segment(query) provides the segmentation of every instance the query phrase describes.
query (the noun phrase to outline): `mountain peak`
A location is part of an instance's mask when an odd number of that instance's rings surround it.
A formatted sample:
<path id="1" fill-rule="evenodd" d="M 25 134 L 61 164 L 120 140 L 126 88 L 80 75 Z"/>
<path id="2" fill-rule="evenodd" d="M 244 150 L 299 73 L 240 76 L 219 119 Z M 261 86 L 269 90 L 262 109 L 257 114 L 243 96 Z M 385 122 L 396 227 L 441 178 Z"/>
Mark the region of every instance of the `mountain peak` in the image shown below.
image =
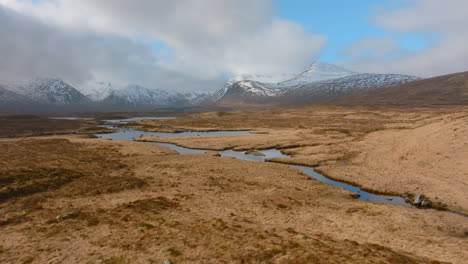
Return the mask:
<path id="1" fill-rule="evenodd" d="M 304 72 L 309 72 L 334 73 L 338 73 L 336 72 L 343 73 L 354 74 L 356 73 L 352 71 L 347 69 L 333 64 L 317 61 L 316 61 L 311 64 L 310 65 Z"/>
<path id="2" fill-rule="evenodd" d="M 285 86 L 295 86 L 316 81 L 328 80 L 333 79 L 349 76 L 356 74 L 355 72 L 349 70 L 339 66 L 332 64 L 316 61 L 309 66 L 305 71 L 301 73 L 297 76 L 282 83 Z"/>
<path id="3" fill-rule="evenodd" d="M 88 103 L 91 101 L 72 86 L 59 78 L 38 78 L 31 82 L 15 82 L 8 86 L 11 91 L 28 98 L 33 101 L 38 103 L 53 104 L 79 104 Z"/>
<path id="4" fill-rule="evenodd" d="M 47 83 L 54 82 L 60 82 L 65 83 L 61 78 L 57 77 L 40 77 L 42 78 L 37 78 L 32 82 L 49 82 Z"/>

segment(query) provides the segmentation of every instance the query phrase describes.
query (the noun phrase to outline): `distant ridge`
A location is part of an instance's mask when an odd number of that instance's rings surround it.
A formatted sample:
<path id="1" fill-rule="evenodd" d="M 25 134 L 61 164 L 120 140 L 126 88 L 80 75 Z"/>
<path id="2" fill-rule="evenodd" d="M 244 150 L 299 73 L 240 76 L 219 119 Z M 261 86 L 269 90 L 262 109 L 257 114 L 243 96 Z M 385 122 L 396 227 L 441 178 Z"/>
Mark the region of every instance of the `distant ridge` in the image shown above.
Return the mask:
<path id="1" fill-rule="evenodd" d="M 133 84 L 120 89 L 113 88 L 111 84 L 102 82 L 94 84 L 93 87 L 87 87 L 81 91 L 59 78 L 43 78 L 30 81 L 0 81 L 0 109 L 5 110 L 12 109 L 16 110 L 21 109 L 26 109 L 29 111 L 41 110 L 39 111 L 70 111 L 129 110 L 133 111 L 144 110 L 149 110 L 161 108 L 179 108 L 192 107 L 200 104 L 212 96 L 211 93 L 203 92 L 182 92 L 168 91 L 156 88 L 147 88 L 139 85 Z"/>
<path id="2" fill-rule="evenodd" d="M 387 88 L 365 92 L 340 98 L 332 102 L 337 104 L 348 105 L 379 106 L 430 106 L 453 105 L 468 105 L 468 72 L 464 72 L 446 75 L 425 79 Z"/>

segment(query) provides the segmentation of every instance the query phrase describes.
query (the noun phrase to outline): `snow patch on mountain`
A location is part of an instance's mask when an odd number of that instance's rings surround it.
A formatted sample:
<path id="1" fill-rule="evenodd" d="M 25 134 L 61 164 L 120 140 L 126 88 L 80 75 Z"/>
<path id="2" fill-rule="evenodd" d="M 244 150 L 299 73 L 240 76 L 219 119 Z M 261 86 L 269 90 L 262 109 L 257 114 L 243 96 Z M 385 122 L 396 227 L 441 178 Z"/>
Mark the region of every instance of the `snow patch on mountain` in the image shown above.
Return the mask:
<path id="1" fill-rule="evenodd" d="M 4 87 L 12 92 L 22 95 L 36 103 L 47 104 L 77 104 L 90 103 L 89 99 L 72 86 L 58 78 L 44 78 L 42 79 L 38 79 L 31 81 L 26 81 L 4 82 Z"/>
<path id="2" fill-rule="evenodd" d="M 281 87 L 287 87 L 301 85 L 313 82 L 325 80 L 330 80 L 340 78 L 357 74 L 357 73 L 335 65 L 327 63 L 319 62 L 314 62 L 303 72 L 291 79 L 281 82 Z"/>
<path id="3" fill-rule="evenodd" d="M 201 104 L 206 101 L 210 99 L 213 95 L 213 93 L 212 92 L 200 91 L 192 91 L 188 92 L 178 92 L 177 95 L 184 99 L 188 101 L 190 105 L 197 105 Z"/>
<path id="4" fill-rule="evenodd" d="M 10 105 L 13 104 L 18 104 L 29 103 L 29 101 L 26 97 L 11 91 L 4 88 L 0 85 L 0 104 Z"/>
<path id="5" fill-rule="evenodd" d="M 247 80 L 243 80 L 245 81 L 239 81 L 233 84 L 230 90 L 231 90 L 225 93 L 228 94 L 235 91 L 232 90 L 236 90 L 237 90 L 236 93 L 241 94 L 244 96 L 274 96 L 281 92 L 281 90 L 276 86 L 278 85 L 267 83 L 263 83 L 255 81 Z"/>
<path id="6" fill-rule="evenodd" d="M 113 105 L 120 106 L 133 107 L 144 106 L 157 105 L 161 105 L 165 104 L 164 100 L 169 97 L 169 94 L 165 91 L 157 89 L 148 89 L 139 85 L 129 85 L 122 89 L 112 91 L 108 97 L 103 100 L 104 102 L 109 103 Z"/>
<path id="7" fill-rule="evenodd" d="M 180 92 L 170 91 L 154 88 L 150 89 L 142 86 L 133 84 L 126 87 L 125 88 L 112 91 L 102 102 L 105 104 L 109 104 L 114 106 L 123 107 L 139 108 L 144 107 L 180 107 L 196 105 L 202 102 L 213 95 L 211 93 L 203 92 Z"/>
<path id="8" fill-rule="evenodd" d="M 419 77 L 397 74 L 374 74 L 367 73 L 363 74 L 357 74 L 340 78 L 315 82 L 300 84 L 293 86 L 289 86 L 286 93 L 291 94 L 293 93 L 297 95 L 300 94 L 304 95 L 307 94 L 311 95 L 314 94 L 324 93 L 324 92 L 337 95 L 344 95 L 352 93 L 360 92 L 392 86 L 406 83 L 420 79 Z"/>
<path id="9" fill-rule="evenodd" d="M 228 80 L 224 86 L 216 91 L 213 95 L 212 98 L 213 101 L 216 101 L 222 98 L 231 87 L 236 83 L 241 87 L 245 86 L 246 90 L 250 87 L 255 86 L 251 82 L 259 83 L 272 84 L 284 81 L 292 78 L 298 74 L 292 73 L 284 73 L 275 75 L 269 74 L 244 74 L 236 76 Z M 259 93 L 271 93 L 271 91 L 265 91 L 270 89 L 267 84 L 263 89 L 258 90 Z"/>
<path id="10" fill-rule="evenodd" d="M 109 96 L 115 89 L 110 82 L 103 82 L 93 81 L 95 82 L 91 82 L 86 85 L 81 87 L 82 88 L 78 88 L 79 91 L 91 100 L 95 102 L 101 101 L 102 100 Z"/>

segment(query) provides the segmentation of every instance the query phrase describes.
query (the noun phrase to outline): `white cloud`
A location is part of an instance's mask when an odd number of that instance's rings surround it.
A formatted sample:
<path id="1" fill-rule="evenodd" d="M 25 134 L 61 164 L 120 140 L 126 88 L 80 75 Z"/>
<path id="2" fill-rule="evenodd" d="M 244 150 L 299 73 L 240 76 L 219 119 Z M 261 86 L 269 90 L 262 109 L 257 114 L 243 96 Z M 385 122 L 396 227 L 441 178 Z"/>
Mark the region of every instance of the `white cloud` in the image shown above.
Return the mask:
<path id="1" fill-rule="evenodd" d="M 176 1 L 158 0 L 142 0 L 138 1 L 124 0 L 48 0 L 36 1 L 0 0 L 0 4 L 12 9 L 25 16 L 35 17 L 52 28 L 57 28 L 63 32 L 77 32 L 99 36 L 111 36 L 141 46 L 143 52 L 148 55 L 148 60 L 138 56 L 140 69 L 147 74 L 159 74 L 154 72 L 158 68 L 170 72 L 179 72 L 194 79 L 207 80 L 218 79 L 227 74 L 296 72 L 301 70 L 318 56 L 325 43 L 325 37 L 311 34 L 298 25 L 275 17 L 275 8 L 271 0 L 235 0 L 180 0 Z M 170 52 L 170 59 L 157 59 L 148 42 L 142 39 L 163 42 Z M 106 77 L 113 78 L 121 77 L 118 70 L 113 77 L 111 69 L 106 69 Z M 77 44 L 70 43 L 77 50 L 81 49 Z M 113 46 L 113 42 L 109 40 L 105 45 Z M 121 56 L 127 56 L 124 52 Z"/>
<path id="2" fill-rule="evenodd" d="M 450 34 L 464 32 L 466 33 L 466 27 L 468 20 L 466 13 L 468 9 L 468 1 L 462 0 L 406 0 L 408 5 L 404 8 L 387 12 L 380 13 L 375 16 L 377 24 L 385 28 L 405 32 L 413 32 L 417 31 L 422 32 L 436 32 L 446 34 Z"/>
<path id="3" fill-rule="evenodd" d="M 207 80 L 197 79 L 183 73 L 169 70 L 159 65 L 157 56 L 151 48 L 146 45 L 136 42 L 130 39 L 109 34 L 97 34 L 92 32 L 70 31 L 59 27 L 43 24 L 35 19 L 21 15 L 11 10 L 0 8 L 0 35 L 2 39 L 0 43 L 0 80 L 17 80 L 32 79 L 38 77 L 60 77 L 78 86 L 84 86 L 92 80 L 103 80 L 112 82 L 115 86 L 123 86 L 129 83 L 138 83 L 152 87 L 157 87 L 170 89 L 188 86 L 201 89 L 207 86 L 221 84 L 220 80 Z"/>
<path id="4" fill-rule="evenodd" d="M 382 72 L 403 73 L 427 77 L 468 70 L 468 17 L 466 13 L 468 9 L 468 1 L 464 0 L 406 0 L 407 6 L 397 10 L 387 11 L 382 11 L 375 15 L 375 21 L 377 25 L 387 30 L 395 31 L 398 33 L 405 33 L 428 34 L 440 36 L 442 40 L 432 43 L 426 48 L 416 52 L 397 52 L 397 58 L 389 59 L 384 56 L 375 56 L 355 58 L 351 56 L 351 60 L 343 63 L 354 70 L 370 72 Z M 382 52 L 389 47 L 377 45 L 373 47 L 376 52 Z"/>

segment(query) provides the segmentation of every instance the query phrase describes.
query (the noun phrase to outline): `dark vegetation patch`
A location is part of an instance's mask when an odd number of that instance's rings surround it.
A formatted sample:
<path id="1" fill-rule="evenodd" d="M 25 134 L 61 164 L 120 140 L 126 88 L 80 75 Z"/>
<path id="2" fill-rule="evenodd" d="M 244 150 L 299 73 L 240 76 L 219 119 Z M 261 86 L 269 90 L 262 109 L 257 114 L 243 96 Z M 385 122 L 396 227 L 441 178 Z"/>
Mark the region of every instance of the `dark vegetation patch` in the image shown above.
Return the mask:
<path id="1" fill-rule="evenodd" d="M 68 196 L 83 195 L 97 195 L 107 193 L 112 193 L 126 190 L 142 188 L 148 184 L 144 180 L 131 176 L 116 176 L 112 177 L 88 177 L 76 180 L 73 184 L 65 186 L 62 191 Z"/>
<path id="2" fill-rule="evenodd" d="M 322 129 L 316 132 L 320 134 L 337 133 L 341 133 L 349 136 L 350 134 L 351 136 L 351 131 L 349 129 L 339 128 L 325 128 L 327 129 Z"/>
<path id="3" fill-rule="evenodd" d="M 89 145 L 73 143 L 65 139 L 26 139 L 15 141 L 0 141 L 0 148 L 0 202 L 3 202 L 10 198 L 26 196 L 41 192 L 48 192 L 57 190 L 56 194 L 65 196 L 76 195 L 91 195 L 103 193 L 114 192 L 135 188 L 140 188 L 146 185 L 144 181 L 135 177 L 123 161 L 123 157 L 115 148 L 107 146 L 93 147 Z"/>
<path id="4" fill-rule="evenodd" d="M 98 119 L 92 120 L 78 120 L 56 119 L 32 115 L 12 115 L 10 116 L 0 116 L 0 137 L 8 138 L 51 135 L 60 134 L 82 134 L 105 133 L 113 132 L 113 130 L 97 126 L 100 124 Z"/>
<path id="5" fill-rule="evenodd" d="M 144 199 L 122 204 L 114 208 L 97 208 L 89 207 L 78 209 L 71 208 L 58 210 L 53 208 L 45 209 L 34 215 L 37 218 L 47 219 L 42 226 L 44 233 L 48 237 L 60 236 L 67 233 L 72 229 L 92 228 L 94 226 L 101 224 L 107 224 L 115 228 L 122 228 L 148 232 L 158 230 L 157 228 L 170 219 L 166 219 L 163 213 L 165 211 L 178 208 L 180 204 L 161 196 L 160 197 Z M 27 221 L 23 219 L 16 220 L 14 214 L 10 218 L 0 223 L 0 225 L 16 224 Z M 168 223 L 179 224 L 175 220 Z"/>
<path id="6" fill-rule="evenodd" d="M 161 197 L 140 200 L 122 205 L 117 208 L 119 210 L 126 210 L 124 209 L 130 210 L 134 213 L 138 214 L 148 212 L 156 213 L 173 208 L 178 208 L 179 204 L 164 197 L 159 196 Z"/>
<path id="7" fill-rule="evenodd" d="M 422 263 L 441 264 L 443 263 L 438 261 L 433 261 L 423 258 L 397 252 L 383 246 L 372 244 L 360 244 L 354 241 L 347 240 L 343 241 L 337 241 L 322 238 L 318 239 L 309 237 L 305 242 L 300 243 L 293 240 L 284 240 L 270 248 L 258 248 L 247 253 L 235 255 L 233 258 L 241 263 L 278 263 L 278 261 L 287 264 L 311 264 L 334 263 L 371 263 L 394 264 L 418 264 Z"/>
<path id="8" fill-rule="evenodd" d="M 32 115 L 7 115 L 9 116 L 4 116 L 0 118 L 3 120 L 38 120 L 42 118 L 40 116 Z"/>
<path id="9" fill-rule="evenodd" d="M 95 125 L 93 121 L 75 120 L 61 120 L 29 115 L 18 115 L 14 116 L 0 116 L 0 137 L 11 137 L 34 136 L 57 134 L 62 134 L 80 132 L 78 130 Z"/>
<path id="10" fill-rule="evenodd" d="M 101 264 L 127 264 L 131 263 L 127 258 L 123 257 L 119 256 L 121 257 L 114 257 L 102 259 Z"/>
<path id="11" fill-rule="evenodd" d="M 0 175 L 0 202 L 2 202 L 13 197 L 25 196 L 40 192 L 55 190 L 72 181 L 83 176 L 81 172 L 60 168 L 21 168 L 17 169 L 3 170 Z"/>
<path id="12" fill-rule="evenodd" d="M 53 222 L 67 220 L 72 218 L 78 221 L 84 221 L 87 226 L 99 221 L 99 215 L 92 212 L 83 212 L 67 215 L 67 213 L 43 208 L 42 205 L 49 199 L 54 199 L 62 197 L 75 197 L 95 195 L 117 192 L 132 189 L 144 188 L 147 184 L 145 181 L 136 177 L 124 161 L 124 157 L 116 148 L 109 146 L 96 146 L 79 143 L 73 143 L 66 139 L 24 139 L 20 140 L 8 140 L 0 141 L 0 209 L 2 213 L 0 217 L 0 226 L 21 224 L 37 217 L 47 219 Z"/>

